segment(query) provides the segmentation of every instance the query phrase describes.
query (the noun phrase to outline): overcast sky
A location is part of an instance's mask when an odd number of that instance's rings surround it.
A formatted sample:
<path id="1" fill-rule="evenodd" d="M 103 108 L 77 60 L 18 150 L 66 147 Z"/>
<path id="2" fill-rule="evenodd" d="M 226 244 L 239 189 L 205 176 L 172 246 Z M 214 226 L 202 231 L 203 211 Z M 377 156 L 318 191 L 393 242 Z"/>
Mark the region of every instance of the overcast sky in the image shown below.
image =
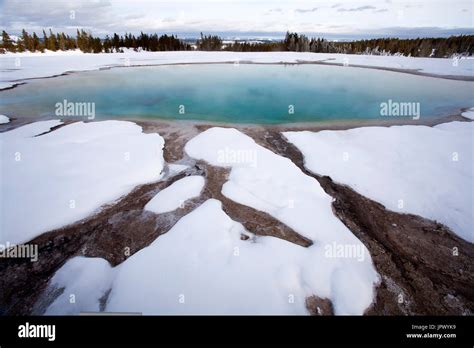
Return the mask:
<path id="1" fill-rule="evenodd" d="M 351 35 L 386 36 L 443 36 L 460 33 L 473 34 L 473 0 L 421 0 L 405 1 L 393 0 L 337 1 L 275 0 L 198 0 L 194 1 L 102 0 L 0 0 L 0 18 L 1 28 L 13 33 L 18 33 L 23 27 L 29 31 L 40 31 L 44 28 L 51 28 L 55 31 L 75 32 L 75 28 L 83 28 L 101 36 L 115 32 L 157 32 L 196 33 L 203 32 L 264 33 L 270 34 L 291 31 L 310 33 L 319 33 L 337 36 Z"/>

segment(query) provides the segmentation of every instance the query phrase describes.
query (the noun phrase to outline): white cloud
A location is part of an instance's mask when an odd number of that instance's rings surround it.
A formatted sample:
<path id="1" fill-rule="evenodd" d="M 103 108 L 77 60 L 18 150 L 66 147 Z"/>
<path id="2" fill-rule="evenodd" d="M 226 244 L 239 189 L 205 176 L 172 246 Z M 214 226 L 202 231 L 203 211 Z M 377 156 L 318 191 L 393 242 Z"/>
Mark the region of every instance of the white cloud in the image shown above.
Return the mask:
<path id="1" fill-rule="evenodd" d="M 472 28 L 471 12 L 462 11 L 472 7 L 470 0 L 453 0 L 449 2 L 434 2 L 427 0 L 414 0 L 409 3 L 404 0 L 383 1 L 383 7 L 377 6 L 381 3 L 374 0 L 340 0 L 337 4 L 327 0 L 282 0 L 277 2 L 269 0 L 195 0 L 160 0 L 156 1 L 138 0 L 131 2 L 123 0 L 71 0 L 67 1 L 53 0 L 4 0 L 0 5 L 0 21 L 6 30 L 15 34 L 24 28 L 30 31 L 40 31 L 44 28 L 74 33 L 76 28 L 86 28 L 98 35 L 129 32 L 185 32 L 189 33 L 234 31 L 235 32 L 284 32 L 289 29 L 302 32 L 347 33 L 386 31 L 387 27 L 398 27 L 407 29 L 426 28 Z M 405 16 L 396 16 L 402 9 Z M 75 17 L 71 18 L 71 11 L 75 11 Z"/>

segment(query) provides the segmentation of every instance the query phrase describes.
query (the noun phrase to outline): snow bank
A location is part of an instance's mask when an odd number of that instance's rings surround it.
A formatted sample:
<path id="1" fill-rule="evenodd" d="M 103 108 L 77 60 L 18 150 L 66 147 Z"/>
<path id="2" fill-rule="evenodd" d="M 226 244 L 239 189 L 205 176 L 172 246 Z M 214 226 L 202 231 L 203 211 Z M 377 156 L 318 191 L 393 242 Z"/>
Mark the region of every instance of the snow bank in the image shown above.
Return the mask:
<path id="1" fill-rule="evenodd" d="M 187 176 L 175 182 L 171 185 L 158 193 L 145 205 L 144 209 L 158 214 L 172 211 L 178 208 L 187 200 L 199 196 L 204 186 L 205 182 L 204 178 L 201 176 Z"/>
<path id="2" fill-rule="evenodd" d="M 327 195 L 315 179 L 306 175 L 290 160 L 280 156 L 256 144 L 254 140 L 233 128 L 220 128 L 216 127 L 205 131 L 189 141 L 184 148 L 189 156 L 209 163 L 216 166 L 232 167 L 229 177 L 229 181 L 224 184 L 222 191 L 224 195 L 235 201 L 268 213 L 296 230 L 301 234 L 315 241 L 330 240 L 338 236 L 352 235 L 346 228 L 333 214 L 331 208 L 332 198 Z"/>
<path id="3" fill-rule="evenodd" d="M 9 117 L 8 117 L 4 115 L 0 115 L 0 124 L 5 124 L 10 122 L 10 121 Z"/>
<path id="4" fill-rule="evenodd" d="M 88 286 L 91 291 L 78 309 L 97 307 L 97 299 L 112 277 L 110 293 L 105 310 L 111 312 L 140 312 L 144 314 L 308 314 L 305 305 L 305 298 L 316 293 L 333 298 L 337 314 L 361 314 L 372 300 L 372 283 L 376 275 L 371 267 L 370 258 L 349 263 L 341 259 L 324 257 L 324 251 L 317 247 L 305 248 L 274 237 L 256 237 L 246 231 L 242 225 L 230 219 L 223 211 L 219 201 L 210 199 L 184 217 L 168 232 L 115 268 L 104 273 L 102 282 L 82 276 L 96 261 L 83 265 L 84 269 L 72 272 L 68 264 L 75 261 L 71 260 L 53 277 L 67 280 L 59 283 L 66 288 L 65 295 L 70 293 L 69 289 L 81 289 Z M 58 299 L 55 313 L 70 312 L 72 307 L 62 299 Z M 241 233 L 251 236 L 249 240 L 241 240 Z M 91 271 L 92 278 L 104 268 Z M 69 274 L 67 279 L 58 275 Z M 77 279 L 70 274 L 79 274 Z M 58 304 L 64 306 L 62 312 Z M 49 307 L 48 314 L 54 310 Z"/>
<path id="5" fill-rule="evenodd" d="M 456 59 L 446 58 L 433 58 L 415 57 L 393 56 L 360 55 L 342 54 L 320 54 L 324 56 L 325 61 L 330 62 L 344 64 L 345 62 L 348 66 L 355 65 L 383 68 L 389 68 L 407 70 L 412 70 L 430 74 L 460 76 L 474 76 L 474 57 L 464 57 Z"/>
<path id="6" fill-rule="evenodd" d="M 471 108 L 462 113 L 462 116 L 468 118 L 472 120 L 474 120 L 474 107 Z"/>
<path id="7" fill-rule="evenodd" d="M 448 226 L 457 234 L 470 242 L 474 242 L 474 235 L 472 231 L 473 215 L 473 154 L 474 124 L 470 122 L 452 122 L 434 127 L 418 126 L 369 127 L 342 131 L 300 132 L 284 132 L 285 137 L 300 149 L 304 156 L 306 167 L 313 172 L 323 175 L 328 175 L 337 182 L 347 184 L 360 193 L 383 204 L 392 211 L 411 213 L 442 222 Z"/>
<path id="8" fill-rule="evenodd" d="M 139 52 L 129 51 L 122 53 L 87 54 L 76 51 L 67 51 L 65 52 L 31 53 L 9 53 L 0 55 L 0 68 L 3 72 L 0 76 L 0 89 L 10 87 L 17 81 L 31 78 L 52 76 L 62 74 L 66 72 L 92 70 L 116 66 L 143 65 L 152 65 L 176 63 L 215 62 L 229 62 L 247 61 L 261 63 L 294 63 L 300 61 L 306 61 L 381 67 L 423 71 L 421 72 L 443 75 L 474 76 L 474 70 L 473 60 L 469 58 L 456 60 L 437 58 L 418 58 L 394 56 L 381 56 L 311 53 L 283 52 L 210 52 L 190 51 L 168 52 Z"/>
<path id="9" fill-rule="evenodd" d="M 68 315 L 77 314 L 83 312 L 100 312 L 100 300 L 107 292 L 110 289 L 113 276 L 112 268 L 108 262 L 101 258 L 95 258 L 75 257 L 68 261 L 63 267 L 58 270 L 49 283 L 49 290 L 60 289 L 64 289 L 61 295 L 55 299 L 53 303 L 48 307 L 45 313 L 47 315 Z"/>
<path id="10" fill-rule="evenodd" d="M 201 133 L 186 144 L 185 151 L 190 156 L 217 166 L 232 167 L 229 179 L 223 186 L 222 193 L 229 198 L 237 202 L 268 213 L 301 234 L 313 240 L 314 245 L 308 248 L 313 258 L 312 263 L 319 266 L 312 275 L 317 285 L 313 289 L 318 296 L 332 298 L 337 313 L 361 313 L 370 304 L 372 297 L 372 285 L 377 279 L 369 254 L 364 245 L 334 216 L 331 206 L 332 198 L 327 195 L 315 179 L 306 175 L 290 160 L 277 155 L 255 143 L 253 139 L 232 128 L 211 128 Z M 349 245 L 364 251 L 367 262 L 362 263 L 346 257 L 336 259 L 325 257 L 325 252 L 332 245 Z M 341 299 L 351 294 L 341 290 L 349 286 L 346 281 L 351 278 L 352 290 L 358 299 Z M 339 297 L 337 291 L 342 291 Z"/>
<path id="11" fill-rule="evenodd" d="M 0 185 L 0 225 L 0 244 L 8 241 L 13 244 L 26 242 L 46 231 L 60 227 L 84 218 L 91 214 L 103 204 L 112 201 L 129 192 L 137 185 L 160 179 L 164 161 L 162 156 L 163 140 L 158 134 L 143 134 L 141 128 L 134 123 L 121 121 L 109 121 L 89 123 L 78 122 L 60 128 L 48 134 L 37 136 L 60 124 L 60 121 L 46 121 L 31 124 L 0 134 L 0 143 L 2 167 Z"/>

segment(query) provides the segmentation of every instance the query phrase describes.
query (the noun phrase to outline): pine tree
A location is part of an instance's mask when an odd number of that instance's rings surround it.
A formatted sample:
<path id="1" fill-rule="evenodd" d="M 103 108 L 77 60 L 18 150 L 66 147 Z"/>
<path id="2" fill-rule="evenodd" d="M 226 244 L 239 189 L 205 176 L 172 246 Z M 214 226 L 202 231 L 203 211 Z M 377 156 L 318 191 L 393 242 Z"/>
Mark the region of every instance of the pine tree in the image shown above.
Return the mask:
<path id="1" fill-rule="evenodd" d="M 42 51 L 41 44 L 39 38 L 35 32 L 34 32 L 31 40 L 32 44 L 31 43 L 32 51 L 34 52 L 38 50 Z"/>
<path id="2" fill-rule="evenodd" d="M 112 45 L 116 52 L 118 52 L 120 49 L 121 43 L 120 45 L 121 39 L 116 33 L 114 33 L 112 41 Z"/>
<path id="3" fill-rule="evenodd" d="M 66 41 L 66 37 L 64 33 L 62 33 L 57 35 L 58 44 L 58 48 L 63 51 L 67 50 L 66 49 L 66 45 L 67 43 Z"/>
<path id="4" fill-rule="evenodd" d="M 103 43 L 103 48 L 105 53 L 109 53 L 112 52 L 112 42 L 107 34 L 106 36 Z"/>
<path id="5" fill-rule="evenodd" d="M 6 51 L 15 52 L 15 47 L 8 33 L 4 30 L 2 32 L 2 46 Z"/>
<path id="6" fill-rule="evenodd" d="M 23 29 L 21 39 L 26 50 L 33 51 L 34 51 L 32 45 L 32 41 L 29 35 L 26 31 L 27 30 Z"/>
<path id="7" fill-rule="evenodd" d="M 53 33 L 51 29 L 49 29 L 50 35 L 48 40 L 48 44 L 47 49 L 51 51 L 57 51 L 58 47 L 58 45 L 56 37 Z"/>
<path id="8" fill-rule="evenodd" d="M 49 45 L 48 37 L 44 29 L 43 30 L 43 45 L 45 49 L 47 49 Z"/>

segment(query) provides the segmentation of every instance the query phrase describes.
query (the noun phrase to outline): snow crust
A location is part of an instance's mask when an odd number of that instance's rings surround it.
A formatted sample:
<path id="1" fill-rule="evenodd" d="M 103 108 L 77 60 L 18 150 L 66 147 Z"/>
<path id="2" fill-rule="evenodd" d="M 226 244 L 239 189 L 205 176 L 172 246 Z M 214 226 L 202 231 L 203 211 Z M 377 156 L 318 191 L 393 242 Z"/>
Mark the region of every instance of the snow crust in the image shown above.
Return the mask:
<path id="1" fill-rule="evenodd" d="M 341 131 L 299 132 L 283 132 L 284 136 L 303 153 L 306 167 L 313 172 L 322 175 L 328 175 L 334 180 L 348 185 L 363 195 L 380 202 L 392 211 L 415 214 L 444 223 L 465 240 L 474 242 L 473 223 L 473 176 L 474 122 L 450 122 L 433 127 L 417 126 L 368 127 Z"/>
<path id="2" fill-rule="evenodd" d="M 10 121 L 9 117 L 8 117 L 4 115 L 0 115 L 0 124 L 5 124 L 10 122 Z"/>
<path id="3" fill-rule="evenodd" d="M 159 192 L 145 205 L 144 209 L 158 214 L 173 211 L 183 205 L 189 199 L 199 196 L 204 186 L 205 182 L 204 178 L 201 176 L 187 176 L 175 182 L 163 190 Z"/>
<path id="4" fill-rule="evenodd" d="M 68 263 L 76 263 L 75 259 L 68 261 L 53 279 L 67 289 L 91 288 L 91 293 L 86 295 L 79 307 L 72 307 L 61 298 L 56 301 L 57 305 L 48 309 L 47 313 L 75 312 L 79 309 L 98 308 L 98 299 L 109 283 L 112 288 L 105 307 L 107 312 L 140 312 L 144 314 L 308 314 L 305 305 L 305 298 L 316 293 L 332 299 L 337 314 L 361 314 L 372 300 L 372 286 L 376 275 L 371 265 L 370 257 L 360 261 L 347 262 L 342 259 L 324 257 L 323 249 L 315 246 L 307 248 L 273 237 L 256 237 L 246 231 L 242 225 L 230 219 L 223 211 L 219 201 L 210 199 L 181 219 L 170 231 L 156 239 L 152 244 L 136 253 L 118 266 L 109 270 L 106 266 L 95 269 L 96 259 L 80 260 L 91 264 L 82 264 L 82 270 L 73 273 Z M 94 276 L 106 269 L 99 282 Z M 251 237 L 247 240 L 241 240 L 241 233 Z M 88 271 L 91 275 L 86 277 Z"/>
<path id="5" fill-rule="evenodd" d="M 311 263 L 321 265 L 315 272 L 314 279 L 320 282 L 313 289 L 318 296 L 331 298 L 334 302 L 337 313 L 361 313 L 371 302 L 373 284 L 378 280 L 370 260 L 370 256 L 364 245 L 334 216 L 331 208 L 332 198 L 327 195 L 316 180 L 306 175 L 289 159 L 281 157 L 257 144 L 253 139 L 235 129 L 214 127 L 202 132 L 186 144 L 185 151 L 189 156 L 217 166 L 232 167 L 228 180 L 223 186 L 222 193 L 229 198 L 237 202 L 265 212 L 286 224 L 300 234 L 312 240 L 315 244 L 308 249 L 314 258 Z M 362 263 L 350 258 L 331 259 L 325 256 L 325 251 L 332 245 L 350 245 L 363 250 L 368 262 Z M 351 283 L 358 288 L 352 288 L 359 298 L 350 300 L 351 306 L 341 298 L 349 295 L 343 292 L 338 299 L 336 292 L 347 287 L 346 280 L 356 278 L 360 281 Z M 333 293 L 321 284 L 330 284 L 335 281 Z"/>
<path id="6" fill-rule="evenodd" d="M 137 185 L 160 179 L 164 161 L 162 151 L 164 144 L 163 138 L 157 134 L 143 134 L 141 128 L 134 123 L 121 121 L 110 121 L 87 123 L 79 122 L 64 126 L 49 133 L 43 134 L 61 123 L 57 120 L 34 123 L 0 134 L 1 163 L 0 198 L 0 243 L 8 242 L 15 244 L 26 242 L 47 231 L 72 223 L 88 216 L 104 204 L 115 200 L 128 193 Z"/>
<path id="7" fill-rule="evenodd" d="M 473 107 L 460 114 L 464 117 L 468 118 L 472 120 L 474 120 L 474 107 Z"/>
<path id="8" fill-rule="evenodd" d="M 49 290 L 60 289 L 64 289 L 60 296 L 55 299 L 51 305 L 49 305 L 44 314 L 49 315 L 69 315 L 78 314 L 82 312 L 100 312 L 100 300 L 110 288 L 113 277 L 112 267 L 107 261 L 101 258 L 96 258 L 74 257 L 56 272 L 49 284 Z"/>

